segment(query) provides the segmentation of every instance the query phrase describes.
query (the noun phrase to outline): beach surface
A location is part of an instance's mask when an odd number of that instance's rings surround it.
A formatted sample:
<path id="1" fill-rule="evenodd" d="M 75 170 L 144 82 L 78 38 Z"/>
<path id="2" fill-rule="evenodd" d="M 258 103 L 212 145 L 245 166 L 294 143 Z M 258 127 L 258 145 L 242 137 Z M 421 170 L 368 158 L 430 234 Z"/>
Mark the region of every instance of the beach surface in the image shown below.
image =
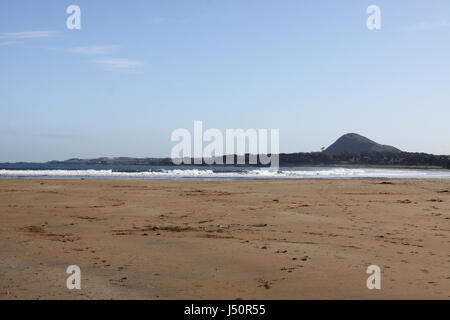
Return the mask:
<path id="1" fill-rule="evenodd" d="M 46 180 L 6 180 L 0 180 L 0 299 L 450 299 L 450 180 L 344 180 L 216 181 Z M 81 269 L 81 290 L 69 290 L 66 286 L 68 265 L 78 265 Z M 369 290 L 366 285 L 370 264 L 381 267 L 381 290 Z"/>

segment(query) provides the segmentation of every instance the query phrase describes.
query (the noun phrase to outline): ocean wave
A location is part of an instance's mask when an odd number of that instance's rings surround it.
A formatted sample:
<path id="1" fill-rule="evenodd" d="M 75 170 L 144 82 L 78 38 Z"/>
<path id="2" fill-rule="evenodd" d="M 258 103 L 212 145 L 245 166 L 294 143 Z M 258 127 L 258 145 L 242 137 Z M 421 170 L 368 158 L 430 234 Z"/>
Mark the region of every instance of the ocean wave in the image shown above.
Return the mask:
<path id="1" fill-rule="evenodd" d="M 83 178 L 126 178 L 149 179 L 177 179 L 182 178 L 215 179 L 317 179 L 374 178 L 403 178 L 407 179 L 432 178 L 450 178 L 450 171 L 418 170 L 382 169 L 371 169 L 361 168 L 357 169 L 343 168 L 316 168 L 276 169 L 265 168 L 263 169 L 239 170 L 229 171 L 216 171 L 209 169 L 163 169 L 135 172 L 125 172 L 109 170 L 96 170 L 92 169 L 82 170 L 0 170 L 0 177 L 22 177 L 27 178 L 40 177 L 69 178 L 74 177 Z"/>

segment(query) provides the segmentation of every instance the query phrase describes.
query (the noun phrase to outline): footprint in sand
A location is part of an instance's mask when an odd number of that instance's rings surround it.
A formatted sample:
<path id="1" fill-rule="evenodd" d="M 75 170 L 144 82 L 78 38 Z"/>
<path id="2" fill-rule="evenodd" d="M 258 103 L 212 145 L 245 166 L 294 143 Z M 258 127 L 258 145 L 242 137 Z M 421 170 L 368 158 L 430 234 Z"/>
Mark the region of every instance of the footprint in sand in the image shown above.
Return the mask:
<path id="1" fill-rule="evenodd" d="M 272 283 L 270 281 L 262 279 L 260 279 L 258 280 L 259 284 L 258 287 L 262 287 L 268 290 L 271 289 L 272 285 Z"/>

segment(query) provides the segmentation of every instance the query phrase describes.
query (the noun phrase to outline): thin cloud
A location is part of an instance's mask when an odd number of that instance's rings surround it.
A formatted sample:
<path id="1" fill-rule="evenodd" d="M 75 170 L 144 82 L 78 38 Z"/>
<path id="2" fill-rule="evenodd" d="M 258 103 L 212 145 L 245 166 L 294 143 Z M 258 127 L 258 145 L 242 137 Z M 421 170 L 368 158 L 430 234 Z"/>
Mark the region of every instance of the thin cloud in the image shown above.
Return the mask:
<path id="1" fill-rule="evenodd" d="M 103 59 L 99 59 L 93 60 L 93 62 L 104 67 L 105 69 L 115 71 L 128 71 L 133 70 L 137 67 L 141 66 L 143 64 L 141 61 L 129 59 L 121 58 L 101 58 Z"/>
<path id="2" fill-rule="evenodd" d="M 433 30 L 442 29 L 446 29 L 450 28 L 450 22 L 446 20 L 440 20 L 442 21 L 427 22 L 423 22 L 408 26 L 405 29 L 410 32 L 423 31 Z"/>
<path id="3" fill-rule="evenodd" d="M 66 50 L 72 53 L 78 54 L 91 55 L 106 55 L 111 53 L 118 47 L 116 46 L 104 46 L 95 45 L 91 46 L 85 46 L 69 48 Z"/>
<path id="4" fill-rule="evenodd" d="M 22 32 L 9 32 L 3 33 L 4 36 L 8 38 L 15 39 L 29 39 L 42 38 L 46 38 L 54 36 L 57 32 L 53 31 L 26 31 Z"/>
<path id="5" fill-rule="evenodd" d="M 17 41 L 2 41 L 4 42 L 0 42 L 0 46 L 7 46 L 14 45 L 18 43 Z"/>

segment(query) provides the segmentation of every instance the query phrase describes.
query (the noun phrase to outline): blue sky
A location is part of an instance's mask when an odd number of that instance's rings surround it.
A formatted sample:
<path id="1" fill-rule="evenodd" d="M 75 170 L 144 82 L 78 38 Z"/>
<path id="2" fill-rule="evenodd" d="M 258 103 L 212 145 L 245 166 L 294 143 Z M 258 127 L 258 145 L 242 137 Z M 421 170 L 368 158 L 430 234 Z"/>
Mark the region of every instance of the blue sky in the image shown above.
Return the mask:
<path id="1" fill-rule="evenodd" d="M 381 143 L 390 144 L 407 151 L 420 151 L 450 155 L 450 2 L 446 0 L 371 1 L 357 0 L 328 1 L 272 0 L 216 0 L 50 1 L 0 0 L 0 161 L 43 161 L 76 157 L 86 158 L 104 156 L 169 156 L 174 143 L 170 142 L 170 133 L 177 128 L 192 129 L 194 120 L 203 120 L 205 128 L 280 128 L 280 148 L 282 152 L 317 151 L 347 132 L 357 132 Z M 382 13 L 382 30 L 370 32 L 366 27 L 366 8 L 372 4 L 379 5 Z M 68 30 L 66 9 L 71 3 L 81 7 L 81 30 Z"/>

